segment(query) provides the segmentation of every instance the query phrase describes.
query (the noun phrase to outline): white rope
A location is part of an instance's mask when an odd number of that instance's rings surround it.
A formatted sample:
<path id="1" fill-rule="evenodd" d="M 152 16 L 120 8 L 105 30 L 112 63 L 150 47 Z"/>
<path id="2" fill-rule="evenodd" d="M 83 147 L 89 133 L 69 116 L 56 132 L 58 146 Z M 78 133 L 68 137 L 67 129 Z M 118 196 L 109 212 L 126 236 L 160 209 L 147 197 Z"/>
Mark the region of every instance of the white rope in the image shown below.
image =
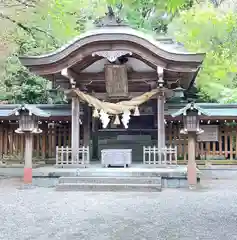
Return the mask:
<path id="1" fill-rule="evenodd" d="M 146 102 L 153 96 L 158 92 L 158 89 L 155 89 L 149 92 L 143 94 L 137 97 L 135 97 L 128 101 L 123 101 L 116 103 L 104 102 L 90 95 L 86 94 L 77 89 L 72 90 L 77 94 L 80 99 L 86 102 L 97 110 L 103 110 L 103 112 L 108 114 L 111 115 L 116 115 L 124 113 L 126 111 L 134 110 L 140 105 Z"/>

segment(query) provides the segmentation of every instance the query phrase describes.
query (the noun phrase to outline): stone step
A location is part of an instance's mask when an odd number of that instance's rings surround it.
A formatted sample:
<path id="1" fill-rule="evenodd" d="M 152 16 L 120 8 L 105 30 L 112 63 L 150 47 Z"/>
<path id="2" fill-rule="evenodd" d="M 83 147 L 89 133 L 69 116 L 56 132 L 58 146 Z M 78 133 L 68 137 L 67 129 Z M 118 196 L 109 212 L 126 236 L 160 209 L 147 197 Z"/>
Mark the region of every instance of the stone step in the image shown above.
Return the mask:
<path id="1" fill-rule="evenodd" d="M 98 167 L 94 167 L 92 166 L 87 168 L 69 169 L 55 169 L 55 170 L 43 173 L 40 172 L 40 175 L 44 176 L 55 177 L 79 177 L 77 176 L 84 177 L 152 177 L 173 178 L 183 178 L 187 176 L 187 167 L 185 166 L 173 166 L 165 167 L 151 166 L 141 167 L 119 168 L 103 168 L 102 169 L 100 165 Z M 34 173 L 33 171 L 34 176 L 38 174 L 35 170 Z"/>
<path id="2" fill-rule="evenodd" d="M 160 192 L 161 190 L 161 184 L 123 184 L 115 183 L 117 184 L 103 183 L 61 183 L 56 186 L 56 191 L 73 191 L 100 192 Z"/>
<path id="3" fill-rule="evenodd" d="M 128 168 L 116 168 L 118 169 L 112 168 L 103 168 L 105 169 L 101 169 L 94 171 L 86 171 L 80 170 L 76 171 L 74 175 L 70 175 L 70 177 L 160 177 L 161 174 L 155 170 L 151 169 L 143 170 L 142 168 L 139 172 L 139 170 L 132 170 Z"/>
<path id="4" fill-rule="evenodd" d="M 161 177 L 122 177 L 124 176 L 116 177 L 106 177 L 108 176 L 102 177 L 82 177 L 78 176 L 80 177 L 60 177 L 59 180 L 59 184 L 64 183 L 68 184 L 73 183 L 73 184 L 78 183 L 97 183 L 114 184 L 118 184 L 116 183 L 123 184 L 161 184 Z"/>

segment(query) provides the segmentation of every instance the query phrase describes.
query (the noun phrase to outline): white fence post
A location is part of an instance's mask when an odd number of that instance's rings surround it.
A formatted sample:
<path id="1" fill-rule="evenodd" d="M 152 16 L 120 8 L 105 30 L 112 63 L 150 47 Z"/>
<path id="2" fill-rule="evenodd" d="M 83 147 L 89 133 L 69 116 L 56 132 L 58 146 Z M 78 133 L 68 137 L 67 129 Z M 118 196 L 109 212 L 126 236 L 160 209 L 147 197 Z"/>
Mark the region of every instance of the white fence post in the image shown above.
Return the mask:
<path id="1" fill-rule="evenodd" d="M 143 146 L 143 164 L 146 164 L 145 154 L 146 148 L 147 147 Z"/>
<path id="2" fill-rule="evenodd" d="M 66 150 L 66 164 L 69 164 L 69 147 L 67 145 Z"/>
<path id="3" fill-rule="evenodd" d="M 60 147 L 56 146 L 56 166 L 66 167 L 67 166 L 78 166 L 78 165 L 86 167 L 87 163 L 88 165 L 90 161 L 89 154 L 89 146 L 86 147 L 84 146 L 80 148 L 79 149 L 78 147 L 76 160 L 73 160 L 72 157 L 72 148 L 68 147 L 69 146 L 64 147 L 62 146 Z"/>
<path id="4" fill-rule="evenodd" d="M 59 163 L 58 158 L 58 146 L 56 146 L 56 165 L 60 164 Z"/>
<path id="5" fill-rule="evenodd" d="M 153 150 L 153 163 L 156 164 L 156 156 L 155 151 L 156 153 L 156 147 L 154 145 Z M 150 164 L 150 163 L 149 162 L 149 164 Z"/>
<path id="6" fill-rule="evenodd" d="M 175 165 L 177 165 L 178 164 L 177 159 L 177 146 L 175 146 Z"/>
<path id="7" fill-rule="evenodd" d="M 177 165 L 177 146 L 174 147 L 174 148 L 171 146 L 160 149 L 154 146 L 154 147 L 149 146 L 147 147 L 143 146 L 143 163 L 145 164 L 152 165 L 150 164 L 157 165 Z"/>

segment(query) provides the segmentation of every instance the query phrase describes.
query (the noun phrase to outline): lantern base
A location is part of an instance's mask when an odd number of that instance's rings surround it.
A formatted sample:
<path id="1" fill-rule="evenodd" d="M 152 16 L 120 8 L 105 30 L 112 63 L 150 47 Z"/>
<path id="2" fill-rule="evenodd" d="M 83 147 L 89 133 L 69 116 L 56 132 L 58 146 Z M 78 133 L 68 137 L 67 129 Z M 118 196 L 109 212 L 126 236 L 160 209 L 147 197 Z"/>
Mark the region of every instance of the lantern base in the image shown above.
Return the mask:
<path id="1" fill-rule="evenodd" d="M 190 132 L 194 132 L 198 135 L 203 133 L 205 131 L 202 129 L 198 129 L 194 131 L 189 131 L 186 129 L 181 129 L 180 132 L 180 134 L 188 134 Z"/>
<path id="2" fill-rule="evenodd" d="M 42 130 L 38 128 L 34 128 L 36 129 L 33 129 L 32 133 L 37 134 L 43 133 L 42 132 Z"/>
<path id="3" fill-rule="evenodd" d="M 19 134 L 23 134 L 27 132 L 34 134 L 38 134 L 42 133 L 42 130 L 38 128 L 27 130 L 29 131 L 24 131 L 20 128 L 18 128 L 14 131 Z"/>
<path id="4" fill-rule="evenodd" d="M 198 129 L 197 131 L 197 135 L 201 134 L 205 131 L 202 129 Z"/>
<path id="5" fill-rule="evenodd" d="M 187 129 L 181 129 L 180 132 L 180 134 L 188 134 L 188 133 Z"/>
<path id="6" fill-rule="evenodd" d="M 18 128 L 14 131 L 19 134 L 23 134 L 24 132 L 23 133 L 22 129 Z"/>

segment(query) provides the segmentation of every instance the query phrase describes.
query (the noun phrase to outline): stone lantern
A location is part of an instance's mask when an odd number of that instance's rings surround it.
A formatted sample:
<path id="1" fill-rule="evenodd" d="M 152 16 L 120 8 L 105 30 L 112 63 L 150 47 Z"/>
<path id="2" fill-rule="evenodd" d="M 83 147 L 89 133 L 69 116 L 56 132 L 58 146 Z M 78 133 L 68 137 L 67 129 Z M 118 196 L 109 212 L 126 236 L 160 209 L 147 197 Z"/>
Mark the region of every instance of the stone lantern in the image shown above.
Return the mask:
<path id="1" fill-rule="evenodd" d="M 32 182 L 32 163 L 33 141 L 33 134 L 38 134 L 42 132 L 42 130 L 38 128 L 38 123 L 39 117 L 48 117 L 51 115 L 34 106 L 28 105 L 21 105 L 13 110 L 9 115 L 10 116 L 17 116 L 19 122 L 19 126 L 15 131 L 16 133 L 25 135 L 25 149 L 24 156 L 25 160 L 24 171 L 24 183 L 27 184 L 31 184 Z"/>
<path id="2" fill-rule="evenodd" d="M 172 114 L 172 117 L 176 117 L 181 116 L 183 117 L 183 123 L 184 127 L 180 131 L 181 134 L 187 134 L 188 136 L 188 164 L 187 168 L 188 172 L 188 181 L 190 188 L 195 187 L 197 183 L 197 179 L 196 156 L 196 136 L 204 132 L 200 127 L 199 123 L 200 119 L 200 116 L 204 115 L 207 116 L 210 114 L 204 110 L 195 103 L 188 103 L 185 107 L 176 112 L 176 113 Z"/>
<path id="3" fill-rule="evenodd" d="M 184 93 L 185 89 L 183 89 L 183 88 L 179 86 L 180 87 L 178 87 L 174 89 L 173 90 L 174 96 L 172 97 L 176 99 L 180 99 L 184 98 Z"/>
<path id="4" fill-rule="evenodd" d="M 195 108 L 194 110 L 193 105 L 193 104 L 192 102 L 190 109 L 187 109 L 185 113 L 183 115 L 183 121 L 184 127 L 185 128 L 181 129 L 180 133 L 184 134 L 193 133 L 200 134 L 204 131 L 201 129 L 200 128 L 200 120 L 199 118 L 202 113 Z"/>
<path id="5" fill-rule="evenodd" d="M 42 131 L 43 130 L 39 129 L 38 124 L 39 117 L 33 114 L 24 107 L 23 106 L 21 110 L 16 112 L 15 115 L 19 117 L 19 128 L 16 129 L 15 132 L 20 134 L 21 133 L 28 133 L 26 132 L 35 133 L 41 133 Z"/>

